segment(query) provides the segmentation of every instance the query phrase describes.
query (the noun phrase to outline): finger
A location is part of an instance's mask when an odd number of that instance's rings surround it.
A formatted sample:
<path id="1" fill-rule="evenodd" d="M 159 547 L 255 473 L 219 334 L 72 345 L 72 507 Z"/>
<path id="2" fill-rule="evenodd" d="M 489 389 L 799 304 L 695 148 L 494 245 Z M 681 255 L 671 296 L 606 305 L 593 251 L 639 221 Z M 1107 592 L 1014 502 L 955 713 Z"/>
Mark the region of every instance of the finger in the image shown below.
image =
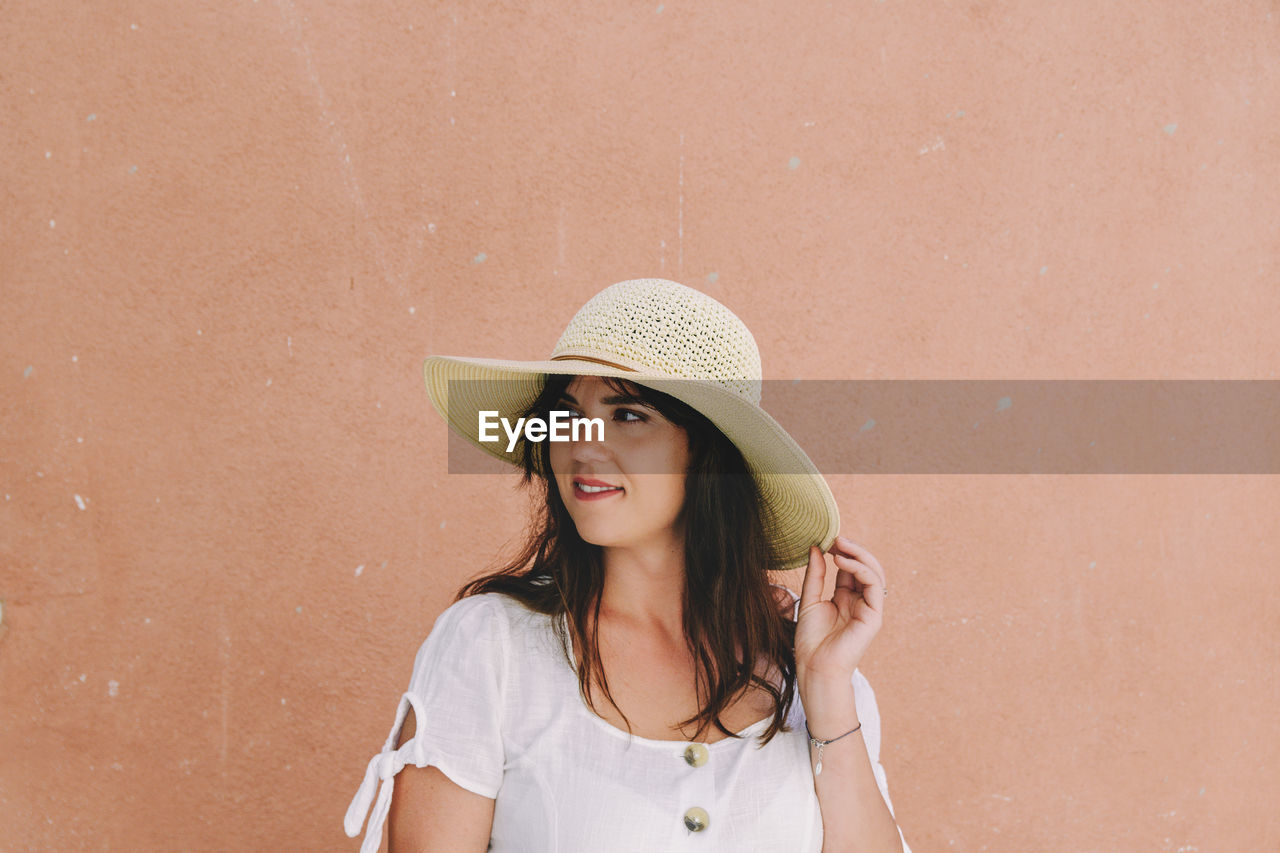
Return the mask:
<path id="1" fill-rule="evenodd" d="M 855 618 L 859 607 L 869 608 L 870 606 L 863 596 L 856 591 L 842 587 L 836 590 L 831 601 L 837 605 L 841 614 L 847 618 Z"/>
<path id="2" fill-rule="evenodd" d="M 884 598 L 884 586 L 879 577 L 870 567 L 855 562 L 851 569 L 840 568 L 837 577 L 837 589 L 847 589 L 850 594 L 859 595 L 875 610 L 881 611 Z"/>
<path id="3" fill-rule="evenodd" d="M 850 548 L 833 546 L 831 553 L 834 560 L 841 561 L 854 561 L 864 564 L 877 572 L 883 578 L 885 573 L 883 568 L 870 552 L 857 546 Z"/>
<path id="4" fill-rule="evenodd" d="M 851 572 L 862 577 L 868 576 L 881 586 L 887 585 L 883 570 L 859 560 L 837 554 L 832 556 L 838 568 Z"/>
<path id="5" fill-rule="evenodd" d="M 883 576 L 884 572 L 883 567 L 870 551 L 846 539 L 838 538 L 830 550 L 833 557 L 842 557 L 846 559 L 855 559 L 875 569 Z"/>
<path id="6" fill-rule="evenodd" d="M 822 596 L 827 565 L 823 552 L 815 546 L 809 549 L 809 560 L 802 583 L 799 607 L 801 613 L 813 604 L 822 600 Z"/>
<path id="7" fill-rule="evenodd" d="M 835 586 L 836 589 L 845 588 L 857 593 L 865 583 L 857 578 L 857 573 L 843 566 L 839 566 Z"/>
<path id="8" fill-rule="evenodd" d="M 875 568 L 881 570 L 883 575 L 883 570 L 879 562 L 868 549 L 844 536 L 837 536 L 830 550 L 832 554 L 839 553 L 861 560 Z"/>
<path id="9" fill-rule="evenodd" d="M 859 572 L 852 572 L 841 568 L 838 572 L 836 589 L 845 589 L 857 595 L 864 594 L 869 588 L 883 588 L 879 581 L 869 569 L 864 568 Z"/>

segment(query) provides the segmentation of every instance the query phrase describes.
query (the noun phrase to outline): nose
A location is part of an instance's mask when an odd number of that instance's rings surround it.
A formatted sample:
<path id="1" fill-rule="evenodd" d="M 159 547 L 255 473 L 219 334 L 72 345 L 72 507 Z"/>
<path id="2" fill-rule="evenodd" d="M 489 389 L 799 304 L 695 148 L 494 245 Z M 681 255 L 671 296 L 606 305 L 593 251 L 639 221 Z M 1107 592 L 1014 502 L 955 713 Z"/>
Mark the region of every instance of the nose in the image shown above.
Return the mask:
<path id="1" fill-rule="evenodd" d="M 578 440 L 569 441 L 570 457 L 573 461 L 586 463 L 606 461 L 611 458 L 611 452 L 605 440 L 588 440 L 585 436 L 589 431 L 584 429 L 579 435 Z"/>

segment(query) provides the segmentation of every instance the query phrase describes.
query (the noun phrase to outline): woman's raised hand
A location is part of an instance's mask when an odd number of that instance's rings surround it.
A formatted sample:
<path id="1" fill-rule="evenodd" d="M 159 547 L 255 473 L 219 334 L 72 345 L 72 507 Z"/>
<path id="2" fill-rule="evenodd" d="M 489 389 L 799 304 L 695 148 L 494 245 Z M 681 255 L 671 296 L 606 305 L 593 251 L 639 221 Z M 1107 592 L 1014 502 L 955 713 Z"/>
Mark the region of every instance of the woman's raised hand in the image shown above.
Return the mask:
<path id="1" fill-rule="evenodd" d="M 881 625 L 885 598 L 885 573 L 878 561 L 867 549 L 844 537 L 837 537 L 829 551 L 838 569 L 835 589 L 831 600 L 822 599 L 827 567 L 826 558 L 818 546 L 811 547 L 800 596 L 795 649 L 798 676 L 803 687 L 814 682 L 833 685 L 850 683 L 854 671 Z"/>

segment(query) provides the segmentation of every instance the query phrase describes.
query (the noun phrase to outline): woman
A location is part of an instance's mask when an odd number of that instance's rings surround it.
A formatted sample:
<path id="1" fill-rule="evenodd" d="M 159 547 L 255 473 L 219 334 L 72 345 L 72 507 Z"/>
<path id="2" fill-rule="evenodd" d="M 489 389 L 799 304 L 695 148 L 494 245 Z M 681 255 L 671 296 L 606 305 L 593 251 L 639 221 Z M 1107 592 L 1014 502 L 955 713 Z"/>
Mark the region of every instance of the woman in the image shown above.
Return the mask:
<path id="1" fill-rule="evenodd" d="M 390 851 L 653 851 L 909 851 L 893 817 L 879 751 L 879 719 L 871 687 L 856 667 L 881 623 L 886 588 L 883 567 L 865 548 L 836 534 L 840 520 L 830 490 L 802 450 L 760 406 L 759 353 L 746 326 L 724 306 L 698 291 L 661 279 L 640 279 L 607 287 L 576 313 L 547 362 L 432 357 L 424 364 L 429 395 L 452 428 L 486 451 L 524 469 L 523 483 L 537 488 L 542 515 L 522 553 L 504 569 L 468 583 L 422 644 L 389 737 L 347 812 L 346 831 L 355 837 L 382 780 L 362 852 L 377 851 L 386 818 Z M 603 426 L 559 442 L 528 428 L 518 442 L 512 424 L 552 421 L 553 410 Z M 769 583 L 770 571 L 807 566 L 800 596 Z M 838 568 L 833 598 L 825 600 L 826 550 Z M 497 442 L 482 427 L 505 421 Z"/>

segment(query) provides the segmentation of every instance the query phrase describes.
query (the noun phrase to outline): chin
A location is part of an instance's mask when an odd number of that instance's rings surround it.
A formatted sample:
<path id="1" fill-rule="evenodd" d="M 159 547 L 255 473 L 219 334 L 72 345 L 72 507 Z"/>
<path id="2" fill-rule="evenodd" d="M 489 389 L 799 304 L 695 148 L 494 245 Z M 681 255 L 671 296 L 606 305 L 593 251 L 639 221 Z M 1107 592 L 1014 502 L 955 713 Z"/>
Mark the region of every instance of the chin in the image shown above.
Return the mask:
<path id="1" fill-rule="evenodd" d="M 638 534 L 634 529 L 620 529 L 614 524 L 584 523 L 574 522 L 580 537 L 589 544 L 604 548 L 632 546 L 644 541 L 647 537 Z"/>
<path id="2" fill-rule="evenodd" d="M 627 537 L 620 535 L 615 531 L 599 530 L 578 526 L 578 534 L 586 543 L 600 547 L 617 547 L 626 543 Z"/>

